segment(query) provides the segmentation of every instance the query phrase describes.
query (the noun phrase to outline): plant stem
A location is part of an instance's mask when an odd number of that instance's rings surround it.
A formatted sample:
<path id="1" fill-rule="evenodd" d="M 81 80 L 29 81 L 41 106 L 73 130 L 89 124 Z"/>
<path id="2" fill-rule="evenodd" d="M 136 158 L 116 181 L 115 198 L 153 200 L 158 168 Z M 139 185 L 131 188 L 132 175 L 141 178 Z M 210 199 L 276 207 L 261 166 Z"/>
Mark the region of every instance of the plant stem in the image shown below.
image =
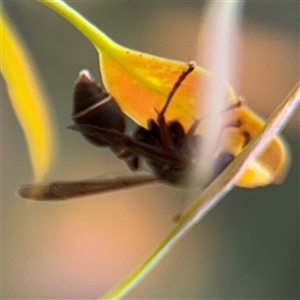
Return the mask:
<path id="1" fill-rule="evenodd" d="M 230 165 L 226 169 L 223 173 L 214 180 L 192 203 L 184 212 L 177 223 L 169 234 L 156 250 L 155 250 L 143 264 L 115 288 L 103 296 L 101 299 L 119 299 L 126 295 L 129 291 L 133 289 L 136 284 L 142 280 L 185 234 L 209 212 L 214 207 L 218 204 L 221 200 L 234 186 L 235 181 L 240 177 L 247 168 L 249 164 L 268 144 L 275 135 L 285 126 L 300 102 L 300 80 L 285 99 L 278 107 L 269 118 L 265 126 L 257 137 L 255 137 Z"/>
<path id="2" fill-rule="evenodd" d="M 49 7 L 69 21 L 72 24 L 94 44 L 95 47 L 101 49 L 101 53 L 105 53 L 110 55 L 116 51 L 116 48 L 123 48 L 116 43 L 105 34 L 101 31 L 75 10 L 64 2 L 60 0 L 53 1 L 45 0 L 36 0 Z"/>

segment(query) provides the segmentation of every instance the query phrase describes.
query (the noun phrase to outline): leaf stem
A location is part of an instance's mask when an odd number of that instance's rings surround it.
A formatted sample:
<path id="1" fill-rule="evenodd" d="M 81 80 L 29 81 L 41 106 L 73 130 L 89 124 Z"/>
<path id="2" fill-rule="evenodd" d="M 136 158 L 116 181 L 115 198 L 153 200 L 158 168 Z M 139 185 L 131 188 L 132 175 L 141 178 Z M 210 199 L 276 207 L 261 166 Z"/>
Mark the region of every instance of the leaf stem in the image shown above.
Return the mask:
<path id="1" fill-rule="evenodd" d="M 62 16 L 77 28 L 81 33 L 85 35 L 87 39 L 93 43 L 95 47 L 101 49 L 101 52 L 105 52 L 105 53 L 110 55 L 116 52 L 116 48 L 122 49 L 120 48 L 124 48 L 116 43 L 94 25 L 85 18 L 79 13 L 71 7 L 64 2 L 60 0 L 53 1 L 45 0 L 36 0 L 39 2 L 49 7 Z"/>
<path id="2" fill-rule="evenodd" d="M 141 281 L 172 248 L 176 242 L 197 223 L 214 207 L 218 204 L 221 200 L 234 186 L 235 181 L 240 177 L 247 168 L 252 159 L 258 155 L 266 147 L 273 137 L 284 127 L 299 104 L 300 102 L 300 80 L 285 99 L 272 114 L 268 120 L 265 126 L 257 137 L 253 139 L 235 160 L 228 166 L 226 170 L 207 187 L 184 212 L 170 233 L 160 245 L 148 258 L 145 262 L 128 277 L 115 288 L 103 296 L 101 299 L 119 299 L 126 295 L 129 291 L 133 289 L 136 284 Z"/>

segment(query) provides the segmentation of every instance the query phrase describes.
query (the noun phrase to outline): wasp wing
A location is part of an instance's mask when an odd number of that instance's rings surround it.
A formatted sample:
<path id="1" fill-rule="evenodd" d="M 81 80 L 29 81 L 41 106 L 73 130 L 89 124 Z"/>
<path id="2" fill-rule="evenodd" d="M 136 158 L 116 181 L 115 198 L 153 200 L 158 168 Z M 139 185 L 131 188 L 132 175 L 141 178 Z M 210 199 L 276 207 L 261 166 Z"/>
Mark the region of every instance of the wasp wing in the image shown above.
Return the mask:
<path id="1" fill-rule="evenodd" d="M 111 146 L 120 146 L 126 148 L 135 154 L 140 155 L 153 161 L 161 163 L 165 163 L 172 167 L 176 168 L 180 168 L 187 163 L 186 158 L 178 156 L 171 153 L 166 153 L 159 149 L 145 143 L 140 142 L 131 137 L 124 134 L 123 133 L 113 129 L 106 129 L 84 124 L 77 124 L 67 127 L 70 129 L 81 132 L 82 134 L 98 139 L 103 142 L 103 141 Z"/>
<path id="2" fill-rule="evenodd" d="M 16 192 L 19 197 L 35 200 L 66 200 L 71 198 L 83 196 L 115 190 L 128 188 L 144 184 L 156 183 L 158 180 L 154 175 L 142 172 L 140 173 L 114 176 L 112 175 L 100 178 L 81 181 L 59 181 L 47 183 L 28 184 L 19 186 Z"/>

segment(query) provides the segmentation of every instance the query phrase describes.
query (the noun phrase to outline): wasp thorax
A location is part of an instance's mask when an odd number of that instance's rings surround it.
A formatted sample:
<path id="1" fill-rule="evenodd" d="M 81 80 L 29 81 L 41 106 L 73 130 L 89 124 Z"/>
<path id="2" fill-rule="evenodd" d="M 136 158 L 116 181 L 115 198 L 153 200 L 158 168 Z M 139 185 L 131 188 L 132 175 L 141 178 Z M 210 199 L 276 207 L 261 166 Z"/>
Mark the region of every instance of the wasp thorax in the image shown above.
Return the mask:
<path id="1" fill-rule="evenodd" d="M 81 71 L 75 85 L 73 97 L 74 97 L 73 108 L 73 113 L 72 117 L 75 123 L 89 125 L 100 128 L 107 129 L 114 129 L 124 133 L 125 127 L 124 115 L 114 98 L 93 81 L 87 71 Z M 108 145 L 98 138 L 94 138 L 89 136 L 84 136 L 90 141 L 99 145 Z"/>

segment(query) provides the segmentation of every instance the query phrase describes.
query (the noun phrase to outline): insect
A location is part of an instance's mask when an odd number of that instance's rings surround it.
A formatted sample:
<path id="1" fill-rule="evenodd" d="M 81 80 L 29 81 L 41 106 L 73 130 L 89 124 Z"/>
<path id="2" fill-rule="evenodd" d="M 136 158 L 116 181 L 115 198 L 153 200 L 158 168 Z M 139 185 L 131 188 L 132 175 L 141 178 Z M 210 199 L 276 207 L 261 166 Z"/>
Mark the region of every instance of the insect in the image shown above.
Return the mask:
<path id="1" fill-rule="evenodd" d="M 90 142 L 97 146 L 110 148 L 118 158 L 124 160 L 130 170 L 135 171 L 139 169 L 141 156 L 146 159 L 155 176 L 147 174 L 138 174 L 134 176 L 123 176 L 111 179 L 101 179 L 92 181 L 66 182 L 54 182 L 47 184 L 32 184 L 20 186 L 17 192 L 21 197 L 46 200 L 57 199 L 63 199 L 113 189 L 145 183 L 153 182 L 158 180 L 175 185 L 182 185 L 186 184 L 187 173 L 191 170 L 196 163 L 202 137 L 195 133 L 201 120 L 196 120 L 186 133 L 179 121 L 166 122 L 164 115 L 176 91 L 182 82 L 196 67 L 191 62 L 178 78 L 170 92 L 162 109 L 157 114 L 157 120 L 148 120 L 148 128 L 139 126 L 132 137 L 125 134 L 125 116 L 114 98 L 93 81 L 87 71 L 81 72 L 75 86 L 74 95 L 74 106 L 72 118 L 75 124 L 69 128 L 80 132 Z M 220 153 L 216 159 L 215 168 L 211 180 L 215 178 L 234 159 L 234 155 L 226 151 Z M 226 108 L 225 112 L 240 107 L 240 101 Z"/>
<path id="2" fill-rule="evenodd" d="M 19 196 L 30 199 L 61 200 L 89 194 L 160 181 L 177 186 L 189 184 L 188 175 L 198 164 L 199 148 L 204 137 L 196 132 L 203 119 L 195 120 L 186 132 L 179 120 L 166 121 L 165 114 L 174 95 L 184 80 L 195 68 L 194 63 L 190 63 L 178 78 L 171 89 L 162 109 L 158 112 L 156 120 L 149 119 L 147 129 L 139 125 L 132 137 L 125 134 L 125 116 L 114 97 L 105 91 L 93 81 L 87 71 L 82 71 L 75 85 L 74 94 L 74 105 L 72 117 L 74 122 L 69 128 L 79 132 L 91 143 L 100 147 L 109 147 L 114 154 L 125 162 L 131 171 L 135 171 L 139 169 L 141 158 L 145 158 L 154 175 L 150 174 L 140 173 L 112 178 L 102 178 L 91 180 L 72 182 L 56 182 L 41 184 L 29 184 L 20 186 L 17 192 Z M 210 182 L 220 174 L 229 164 L 235 158 L 236 154 L 225 146 L 214 158 L 214 168 L 206 184 Z M 238 118 L 224 124 L 220 132 L 220 139 L 231 128 L 240 129 L 242 121 Z M 241 101 L 237 101 L 229 105 L 221 113 L 228 114 L 241 109 Z M 242 148 L 250 141 L 250 133 L 242 130 Z"/>

